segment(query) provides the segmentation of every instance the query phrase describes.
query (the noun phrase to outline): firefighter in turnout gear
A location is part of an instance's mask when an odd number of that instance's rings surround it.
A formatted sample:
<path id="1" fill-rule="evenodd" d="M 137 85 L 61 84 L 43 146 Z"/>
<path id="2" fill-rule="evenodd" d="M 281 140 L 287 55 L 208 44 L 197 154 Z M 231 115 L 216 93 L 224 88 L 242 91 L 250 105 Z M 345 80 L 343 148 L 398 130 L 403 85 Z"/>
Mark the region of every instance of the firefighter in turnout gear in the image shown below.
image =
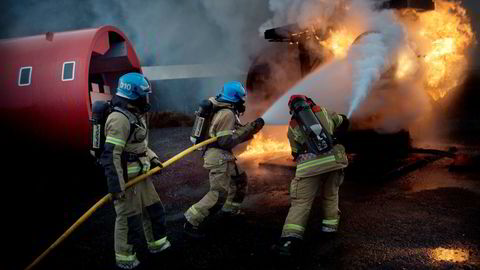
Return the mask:
<path id="1" fill-rule="evenodd" d="M 148 95 L 151 91 L 150 82 L 140 73 L 129 73 L 120 77 L 115 95 L 112 99 L 113 110 L 108 116 L 105 125 L 105 133 L 106 137 L 104 149 L 100 161 L 104 168 L 108 186 L 108 190 L 113 196 L 116 217 L 114 239 L 114 244 L 116 263 L 119 268 L 126 269 L 134 269 L 139 263 L 132 243 L 141 237 L 143 232 L 151 253 L 158 253 L 171 246 L 166 236 L 165 217 L 164 208 L 151 180 L 147 179 L 126 190 L 125 185 L 129 180 L 148 171 L 153 167 L 162 166 L 156 154 L 148 148 L 147 127 L 144 115 L 150 108 L 148 101 Z"/>
<path id="2" fill-rule="evenodd" d="M 321 231 L 327 233 L 336 232 L 339 222 L 338 196 L 339 188 L 343 181 L 344 175 L 343 170 L 349 163 L 343 146 L 335 141 L 334 132 L 348 128 L 348 119 L 343 115 L 335 113 L 317 105 L 308 97 L 301 95 L 292 95 L 288 104 L 292 117 L 290 121 L 287 135 L 292 149 L 292 155 L 297 163 L 295 178 L 291 181 L 289 192 L 291 201 L 291 205 L 283 227 L 281 237 L 278 242 L 273 248 L 279 255 L 290 255 L 299 251 L 313 201 L 318 191 L 322 199 L 323 217 Z"/>
<path id="3" fill-rule="evenodd" d="M 242 202 L 245 196 L 247 188 L 247 173 L 237 166 L 232 150 L 235 146 L 248 140 L 263 127 L 264 123 L 262 117 L 245 125 L 241 125 L 239 119 L 239 115 L 245 111 L 245 107 L 246 91 L 240 82 L 233 81 L 225 83 L 220 94 L 215 97 L 208 98 L 213 104 L 213 111 L 212 116 L 208 130 L 209 137 L 218 137 L 218 141 L 210 145 L 204 153 L 204 168 L 209 169 L 209 180 L 210 188 L 207 194 L 199 201 L 193 205 L 184 213 L 186 220 L 184 224 L 184 232 L 188 235 L 195 238 L 202 238 L 204 234 L 200 227 L 206 217 L 221 210 L 225 215 L 237 215 L 241 213 L 240 208 Z"/>

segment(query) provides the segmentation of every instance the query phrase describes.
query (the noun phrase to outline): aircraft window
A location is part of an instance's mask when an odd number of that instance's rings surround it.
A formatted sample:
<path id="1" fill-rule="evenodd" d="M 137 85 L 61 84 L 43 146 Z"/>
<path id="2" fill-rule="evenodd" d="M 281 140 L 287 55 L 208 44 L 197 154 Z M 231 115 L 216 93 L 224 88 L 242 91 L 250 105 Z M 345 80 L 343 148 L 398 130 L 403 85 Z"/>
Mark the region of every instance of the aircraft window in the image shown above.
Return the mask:
<path id="1" fill-rule="evenodd" d="M 62 70 L 62 81 L 70 81 L 74 80 L 75 68 L 75 61 L 72 61 L 68 62 L 64 62 Z"/>
<path id="2" fill-rule="evenodd" d="M 18 83 L 19 86 L 27 86 L 31 84 L 31 79 L 32 67 L 30 66 L 28 67 L 21 67 L 19 72 Z"/>

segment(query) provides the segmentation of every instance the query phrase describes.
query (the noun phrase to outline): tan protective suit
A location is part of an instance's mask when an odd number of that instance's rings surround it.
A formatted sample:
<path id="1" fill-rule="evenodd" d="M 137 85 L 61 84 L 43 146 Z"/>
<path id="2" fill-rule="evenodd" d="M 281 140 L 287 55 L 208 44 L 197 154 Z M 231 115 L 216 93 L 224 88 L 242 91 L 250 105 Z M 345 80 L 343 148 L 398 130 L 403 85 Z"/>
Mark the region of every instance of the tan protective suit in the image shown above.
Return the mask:
<path id="1" fill-rule="evenodd" d="M 289 125 L 288 136 L 293 155 L 297 156 L 297 165 L 295 177 L 291 182 L 290 189 L 291 206 L 284 224 L 282 232 L 282 237 L 294 237 L 302 239 L 304 234 L 310 211 L 315 197 L 319 188 L 322 201 L 323 212 L 322 231 L 335 231 L 339 222 L 338 197 L 338 191 L 344 177 L 343 168 L 347 167 L 348 163 L 344 147 L 339 144 L 334 145 L 330 151 L 321 155 L 317 155 L 309 153 L 305 143 L 306 138 L 299 125 L 295 119 L 292 119 Z M 312 110 L 326 131 L 333 135 L 334 130 L 338 128 L 343 122 L 342 116 L 333 112 L 329 112 L 325 109 L 315 105 Z"/>
<path id="2" fill-rule="evenodd" d="M 230 212 L 235 212 L 239 210 L 245 196 L 247 188 L 247 174 L 237 166 L 235 162 L 235 158 L 231 150 L 234 146 L 247 140 L 252 138 L 254 127 L 250 124 L 242 126 L 231 104 L 216 101 L 213 97 L 210 99 L 217 111 L 213 117 L 209 129 L 209 133 L 210 137 L 218 136 L 219 138 L 217 142 L 209 146 L 204 156 L 204 167 L 209 170 L 209 176 L 210 190 L 202 199 L 190 207 L 185 213 L 185 217 L 192 225 L 196 226 L 200 225 L 207 216 L 219 210 Z"/>
<path id="3" fill-rule="evenodd" d="M 105 173 L 107 177 L 109 192 L 114 193 L 125 192 L 125 198 L 114 200 L 116 215 L 114 242 L 117 263 L 127 263 L 135 261 L 136 257 L 132 243 L 139 238 L 143 230 L 150 252 L 155 252 L 163 246 L 167 241 L 166 233 L 164 208 L 151 180 L 146 179 L 125 191 L 125 183 L 129 180 L 143 173 L 147 172 L 150 168 L 150 162 L 158 157 L 148 146 L 147 129 L 146 122 L 143 116 L 124 109 L 123 112 L 114 111 L 108 116 L 105 127 L 106 142 L 104 151 L 101 157 L 101 162 L 105 169 Z"/>

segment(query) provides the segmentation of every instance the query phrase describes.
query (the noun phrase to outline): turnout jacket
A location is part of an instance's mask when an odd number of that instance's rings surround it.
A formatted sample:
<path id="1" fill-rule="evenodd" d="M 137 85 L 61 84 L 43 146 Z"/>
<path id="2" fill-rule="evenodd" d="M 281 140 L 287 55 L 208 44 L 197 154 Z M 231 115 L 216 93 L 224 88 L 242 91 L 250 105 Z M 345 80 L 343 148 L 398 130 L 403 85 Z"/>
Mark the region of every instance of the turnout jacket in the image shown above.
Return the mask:
<path id="1" fill-rule="evenodd" d="M 292 151 L 292 155 L 296 158 L 297 163 L 296 172 L 296 177 L 308 177 L 347 167 L 348 161 L 344 146 L 340 144 L 334 144 L 331 150 L 325 153 L 318 155 L 309 152 L 306 142 L 307 139 L 301 129 L 298 122 L 293 117 L 289 123 L 288 133 L 287 134 Z M 334 131 L 342 125 L 342 122 L 346 121 L 342 116 L 334 112 L 328 112 L 325 108 L 315 105 L 311 109 L 325 130 L 333 137 Z"/>
<path id="2" fill-rule="evenodd" d="M 204 168 L 211 168 L 222 164 L 229 161 L 235 161 L 235 158 L 231 150 L 237 145 L 249 139 L 253 138 L 253 134 L 254 128 L 251 123 L 242 126 L 232 104 L 218 101 L 213 97 L 209 98 L 209 99 L 213 104 L 216 111 L 213 116 L 209 128 L 209 136 L 212 137 L 218 136 L 217 142 L 209 146 L 204 156 Z"/>
<path id="3" fill-rule="evenodd" d="M 128 180 L 148 171 L 150 168 L 150 161 L 158 157 L 148 146 L 148 132 L 145 118 L 141 115 L 125 110 L 127 113 L 131 113 L 128 118 L 125 114 L 115 111 L 111 112 L 106 120 L 105 129 L 105 133 L 106 139 L 105 144 L 105 148 L 100 160 L 105 170 L 105 174 L 107 178 L 108 190 L 111 193 L 117 193 L 125 190 L 125 184 Z M 132 116 L 137 119 L 136 124 L 131 121 Z"/>

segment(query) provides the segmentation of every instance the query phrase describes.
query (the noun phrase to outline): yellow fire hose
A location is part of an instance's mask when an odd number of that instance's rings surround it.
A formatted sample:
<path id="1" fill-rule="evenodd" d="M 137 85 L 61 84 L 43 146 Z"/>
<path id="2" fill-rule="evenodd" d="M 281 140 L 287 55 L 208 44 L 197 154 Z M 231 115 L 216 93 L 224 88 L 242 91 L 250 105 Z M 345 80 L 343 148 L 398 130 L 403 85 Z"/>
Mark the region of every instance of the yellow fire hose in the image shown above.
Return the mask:
<path id="1" fill-rule="evenodd" d="M 32 269 L 36 265 L 57 246 L 62 242 L 76 229 L 84 222 L 99 208 L 108 202 L 112 199 L 112 195 L 109 193 L 101 199 L 78 219 L 72 226 L 68 229 L 47 249 L 28 266 L 24 269 L 27 270 Z M 218 137 L 213 137 L 189 148 L 176 155 L 164 163 L 162 163 L 163 167 L 156 167 L 152 169 L 146 173 L 139 176 L 133 179 L 126 184 L 125 188 L 127 189 L 132 186 L 144 180 L 148 177 L 156 173 L 162 169 L 174 163 L 195 150 L 216 141 Z"/>

